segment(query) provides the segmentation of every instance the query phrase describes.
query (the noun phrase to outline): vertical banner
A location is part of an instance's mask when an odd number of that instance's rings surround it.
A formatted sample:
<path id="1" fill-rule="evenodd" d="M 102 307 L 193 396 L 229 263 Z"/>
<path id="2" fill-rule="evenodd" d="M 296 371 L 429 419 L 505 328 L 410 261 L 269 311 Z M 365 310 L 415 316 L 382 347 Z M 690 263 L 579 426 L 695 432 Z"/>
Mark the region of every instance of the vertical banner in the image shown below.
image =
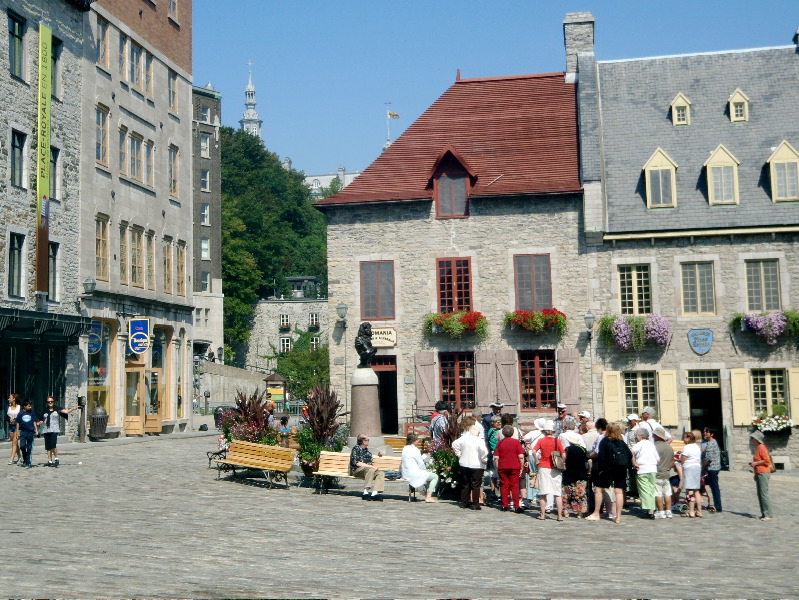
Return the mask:
<path id="1" fill-rule="evenodd" d="M 49 225 L 46 213 L 51 178 L 50 163 L 52 71 L 51 64 L 52 42 L 52 30 L 41 23 L 39 28 L 38 95 L 38 120 L 36 201 L 37 234 L 36 239 L 36 292 L 48 292 L 48 266 Z"/>

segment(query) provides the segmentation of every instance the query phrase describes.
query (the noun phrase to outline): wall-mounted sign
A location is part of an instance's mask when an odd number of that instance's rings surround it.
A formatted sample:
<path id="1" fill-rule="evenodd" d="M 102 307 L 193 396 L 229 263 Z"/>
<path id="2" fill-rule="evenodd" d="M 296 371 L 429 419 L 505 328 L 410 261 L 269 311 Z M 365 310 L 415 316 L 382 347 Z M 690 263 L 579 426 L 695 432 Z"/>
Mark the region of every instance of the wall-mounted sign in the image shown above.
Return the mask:
<path id="1" fill-rule="evenodd" d="M 697 329 L 688 331 L 688 338 L 689 344 L 692 350 L 699 355 L 706 355 L 710 350 L 713 343 L 713 331 L 708 329 Z"/>
<path id="2" fill-rule="evenodd" d="M 139 318 L 137 319 L 130 319 L 128 323 L 129 327 L 128 338 L 128 346 L 133 353 L 140 354 L 147 351 L 150 346 L 150 323 L 148 318 Z"/>
<path id="3" fill-rule="evenodd" d="M 90 331 L 88 337 L 88 354 L 93 355 L 99 353 L 102 348 L 102 344 L 103 322 L 92 319 Z"/>
<path id="4" fill-rule="evenodd" d="M 378 328 L 372 327 L 372 346 L 378 348 L 390 348 L 396 346 L 397 338 L 396 330 L 390 327 L 384 328 Z"/>

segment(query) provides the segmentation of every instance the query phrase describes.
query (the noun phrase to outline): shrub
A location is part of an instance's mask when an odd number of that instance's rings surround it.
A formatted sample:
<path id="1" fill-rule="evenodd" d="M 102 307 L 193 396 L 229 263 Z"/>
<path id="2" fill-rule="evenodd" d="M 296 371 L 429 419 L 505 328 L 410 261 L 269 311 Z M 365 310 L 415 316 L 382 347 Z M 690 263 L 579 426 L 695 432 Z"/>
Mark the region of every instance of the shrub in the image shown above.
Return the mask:
<path id="1" fill-rule="evenodd" d="M 276 445 L 278 436 L 275 428 L 269 427 L 266 414 L 267 404 L 267 390 L 261 391 L 257 389 L 249 396 L 237 389 L 236 404 L 235 408 L 229 409 L 221 414 L 220 425 L 227 442 L 234 440 L 239 440 L 272 445 Z"/>

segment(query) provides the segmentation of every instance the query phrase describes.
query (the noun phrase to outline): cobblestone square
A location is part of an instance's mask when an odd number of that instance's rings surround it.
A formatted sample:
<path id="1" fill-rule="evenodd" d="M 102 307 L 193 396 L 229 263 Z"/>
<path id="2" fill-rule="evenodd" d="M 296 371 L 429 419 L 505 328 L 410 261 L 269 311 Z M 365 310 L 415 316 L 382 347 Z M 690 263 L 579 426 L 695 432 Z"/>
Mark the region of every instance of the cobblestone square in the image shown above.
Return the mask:
<path id="1" fill-rule="evenodd" d="M 700 519 L 644 520 L 626 513 L 622 522 L 536 521 L 531 513 L 520 515 L 494 510 L 464 511 L 448 500 L 437 504 L 407 503 L 407 486 L 389 482 L 384 503 L 361 503 L 358 484 L 320 496 L 310 488 L 268 489 L 259 478 L 234 481 L 209 470 L 205 452 L 216 447 L 213 435 L 175 435 L 84 444 L 60 443 L 61 467 L 25 469 L 7 465 L 7 445 L 2 447 L 0 498 L 4 507 L 3 532 L 8 557 L 0 574 L 0 596 L 12 598 L 114 598 L 125 597 L 246 598 L 733 598 L 796 597 L 799 584 L 796 579 L 799 478 L 788 473 L 771 476 L 771 495 L 777 517 L 771 524 L 756 520 L 757 502 L 751 473 L 721 473 L 725 512 Z M 43 444 L 37 439 L 34 463 L 44 463 Z"/>

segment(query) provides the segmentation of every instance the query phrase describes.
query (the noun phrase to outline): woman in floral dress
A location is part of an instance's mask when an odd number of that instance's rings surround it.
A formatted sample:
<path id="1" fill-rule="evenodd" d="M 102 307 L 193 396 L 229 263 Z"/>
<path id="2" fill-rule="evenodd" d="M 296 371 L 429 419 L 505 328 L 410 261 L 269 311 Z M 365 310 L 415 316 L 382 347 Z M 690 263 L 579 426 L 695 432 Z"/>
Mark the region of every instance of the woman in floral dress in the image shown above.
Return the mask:
<path id="1" fill-rule="evenodd" d="M 588 474 L 587 465 L 588 456 L 584 447 L 584 441 L 580 435 L 572 431 L 564 434 L 570 445 L 566 449 L 565 464 L 566 468 L 562 475 L 563 505 L 563 517 L 568 516 L 569 509 L 576 514 L 578 518 L 582 518 L 587 509 L 587 498 L 586 494 Z"/>

